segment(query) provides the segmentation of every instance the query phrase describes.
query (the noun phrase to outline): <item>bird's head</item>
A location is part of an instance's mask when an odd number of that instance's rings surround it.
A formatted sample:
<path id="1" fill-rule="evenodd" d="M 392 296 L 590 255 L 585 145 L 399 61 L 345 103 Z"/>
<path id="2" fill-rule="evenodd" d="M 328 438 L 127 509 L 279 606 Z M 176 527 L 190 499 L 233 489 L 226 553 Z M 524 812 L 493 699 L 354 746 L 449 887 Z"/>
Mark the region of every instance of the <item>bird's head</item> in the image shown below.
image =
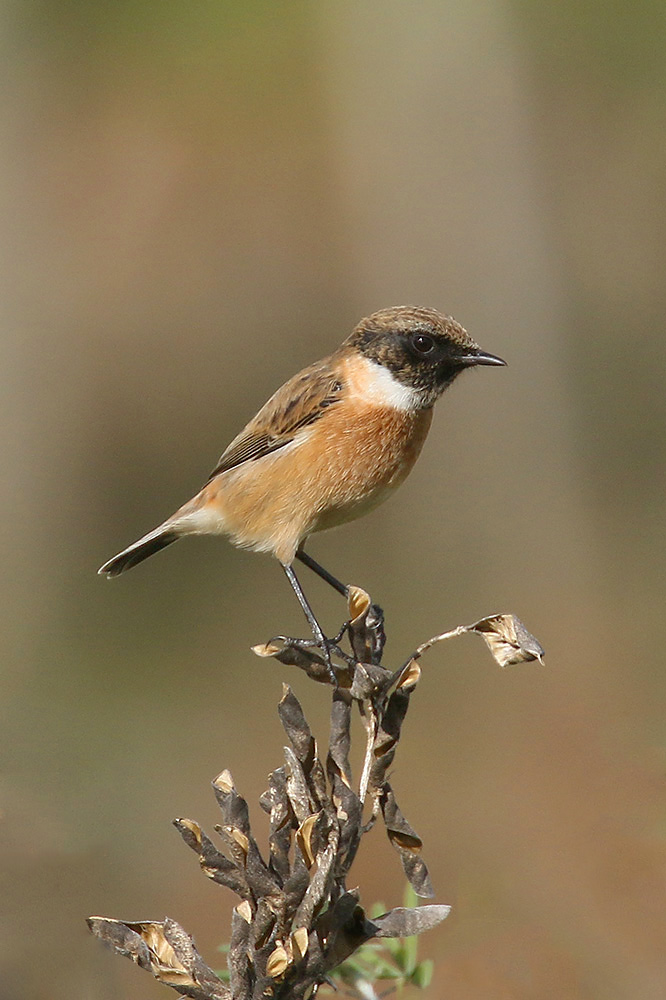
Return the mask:
<path id="1" fill-rule="evenodd" d="M 345 342 L 343 348 L 356 350 L 365 358 L 386 370 L 399 384 L 412 392 L 415 408 L 430 407 L 457 375 L 465 369 L 479 365 L 498 366 L 506 365 L 501 358 L 483 351 L 462 327 L 456 321 L 432 308 L 409 306 L 398 306 L 381 310 L 362 320 Z"/>

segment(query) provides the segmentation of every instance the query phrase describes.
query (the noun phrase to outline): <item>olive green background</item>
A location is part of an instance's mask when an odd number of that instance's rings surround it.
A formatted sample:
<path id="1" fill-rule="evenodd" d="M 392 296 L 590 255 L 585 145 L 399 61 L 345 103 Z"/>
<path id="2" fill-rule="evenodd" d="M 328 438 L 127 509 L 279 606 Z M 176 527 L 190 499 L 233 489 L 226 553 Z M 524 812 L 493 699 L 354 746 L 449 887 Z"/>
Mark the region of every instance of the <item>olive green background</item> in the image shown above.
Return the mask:
<path id="1" fill-rule="evenodd" d="M 420 463 L 395 499 L 366 519 L 311 541 L 311 553 L 344 579 L 364 586 L 385 606 L 393 665 L 431 634 L 498 610 L 516 612 L 547 648 L 547 663 L 499 670 L 474 636 L 429 653 L 392 778 L 401 807 L 422 836 L 439 901 L 453 904 L 452 916 L 422 942 L 438 968 L 429 996 L 460 1000 L 659 1000 L 666 995 L 663 613 L 664 609 L 665 211 L 666 8 L 659 2 L 319 2 L 14 2 L 0 6 L 2 265 L 2 545 L 0 997 L 4 1000 L 116 1000 L 169 995 L 145 974 L 102 950 L 84 927 L 90 912 L 129 919 L 173 917 L 185 925 L 210 963 L 227 934 L 231 896 L 206 880 L 169 821 L 189 815 L 210 830 L 218 817 L 208 781 L 228 766 L 265 830 L 256 799 L 284 744 L 275 711 L 282 679 L 291 682 L 324 740 L 327 694 L 297 673 L 251 656 L 249 646 L 281 631 L 303 632 L 300 612 L 276 564 L 212 538 L 179 545 L 111 584 L 94 575 L 98 565 L 189 498 L 233 435 L 286 376 L 335 347 L 361 316 L 386 305 L 413 302 L 449 311 L 510 367 L 464 375 L 441 402 Z M 365 901 L 399 902 L 404 888 L 399 864 L 377 828 L 354 868 Z M 304 575 L 312 601 L 330 631 L 345 617 L 340 598 Z"/>

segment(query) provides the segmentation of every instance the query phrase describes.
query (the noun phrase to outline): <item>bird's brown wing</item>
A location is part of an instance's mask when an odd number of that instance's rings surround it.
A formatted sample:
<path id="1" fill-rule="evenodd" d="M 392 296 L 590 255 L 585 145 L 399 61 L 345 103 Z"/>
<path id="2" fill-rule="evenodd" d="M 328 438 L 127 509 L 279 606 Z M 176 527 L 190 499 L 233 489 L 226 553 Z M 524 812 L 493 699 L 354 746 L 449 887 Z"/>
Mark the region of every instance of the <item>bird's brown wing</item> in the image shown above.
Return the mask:
<path id="1" fill-rule="evenodd" d="M 256 460 L 289 444 L 299 430 L 313 423 L 320 418 L 328 407 L 339 402 L 343 395 L 343 385 L 336 373 L 329 358 L 314 364 L 291 378 L 273 395 L 244 429 L 229 445 L 210 474 L 209 481 L 216 476 L 249 461 Z"/>

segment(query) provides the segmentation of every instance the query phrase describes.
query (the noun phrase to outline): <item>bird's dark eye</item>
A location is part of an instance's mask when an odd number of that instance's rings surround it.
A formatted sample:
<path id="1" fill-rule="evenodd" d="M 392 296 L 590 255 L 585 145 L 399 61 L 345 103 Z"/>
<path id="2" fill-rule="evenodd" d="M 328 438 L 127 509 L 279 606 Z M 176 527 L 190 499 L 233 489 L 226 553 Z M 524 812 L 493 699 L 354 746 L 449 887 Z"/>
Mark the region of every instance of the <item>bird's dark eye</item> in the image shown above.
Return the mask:
<path id="1" fill-rule="evenodd" d="M 435 343 L 432 337 L 424 334 L 415 334 L 412 338 L 412 345 L 418 354 L 424 356 L 431 354 L 435 348 Z"/>

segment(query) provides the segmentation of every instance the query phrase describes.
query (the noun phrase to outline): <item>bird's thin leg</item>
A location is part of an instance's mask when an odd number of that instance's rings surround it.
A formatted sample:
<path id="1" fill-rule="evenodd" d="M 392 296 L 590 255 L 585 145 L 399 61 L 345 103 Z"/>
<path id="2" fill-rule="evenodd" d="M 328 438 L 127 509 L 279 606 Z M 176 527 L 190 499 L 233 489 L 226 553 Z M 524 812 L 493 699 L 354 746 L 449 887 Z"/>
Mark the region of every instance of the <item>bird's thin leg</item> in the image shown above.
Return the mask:
<path id="1" fill-rule="evenodd" d="M 282 564 L 285 573 L 307 619 L 317 644 L 323 652 L 331 678 L 337 687 L 338 682 L 332 664 L 330 654 L 330 642 L 324 634 L 304 593 L 291 565 L 287 564 Z"/>
<path id="2" fill-rule="evenodd" d="M 347 599 L 349 592 L 349 588 L 330 573 L 310 556 L 300 547 L 296 553 L 296 557 L 305 565 L 319 576 L 339 593 Z"/>

